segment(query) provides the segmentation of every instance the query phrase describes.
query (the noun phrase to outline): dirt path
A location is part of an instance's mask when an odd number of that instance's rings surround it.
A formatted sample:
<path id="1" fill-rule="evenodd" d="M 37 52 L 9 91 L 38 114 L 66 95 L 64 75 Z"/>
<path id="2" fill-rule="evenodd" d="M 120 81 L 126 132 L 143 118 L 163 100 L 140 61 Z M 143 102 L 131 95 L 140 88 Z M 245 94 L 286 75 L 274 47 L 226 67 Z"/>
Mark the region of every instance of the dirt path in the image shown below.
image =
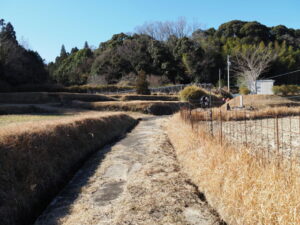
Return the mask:
<path id="1" fill-rule="evenodd" d="M 158 224 L 164 225 L 171 224 L 179 224 L 204 225 L 219 224 L 218 219 L 206 203 L 201 200 L 201 196 L 180 169 L 172 148 L 164 131 L 163 127 L 168 117 L 151 117 L 144 120 L 125 138 L 117 143 L 98 152 L 77 174 L 69 184 L 52 203 L 40 218 L 36 221 L 35 225 L 54 225 L 58 224 L 71 225 L 115 225 L 128 224 L 132 225 L 143 224 L 151 225 Z"/>

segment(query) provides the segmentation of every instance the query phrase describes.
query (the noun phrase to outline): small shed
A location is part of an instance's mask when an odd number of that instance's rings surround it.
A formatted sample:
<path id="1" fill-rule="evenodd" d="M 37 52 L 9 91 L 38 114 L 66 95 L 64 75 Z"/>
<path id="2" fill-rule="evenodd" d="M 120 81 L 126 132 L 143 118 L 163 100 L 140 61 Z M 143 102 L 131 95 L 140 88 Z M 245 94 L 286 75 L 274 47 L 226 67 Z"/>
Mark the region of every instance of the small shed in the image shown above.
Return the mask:
<path id="1" fill-rule="evenodd" d="M 274 83 L 276 81 L 268 79 L 270 80 L 258 80 L 255 82 L 253 82 L 250 89 L 252 94 L 273 94 L 272 87 L 273 89 Z"/>

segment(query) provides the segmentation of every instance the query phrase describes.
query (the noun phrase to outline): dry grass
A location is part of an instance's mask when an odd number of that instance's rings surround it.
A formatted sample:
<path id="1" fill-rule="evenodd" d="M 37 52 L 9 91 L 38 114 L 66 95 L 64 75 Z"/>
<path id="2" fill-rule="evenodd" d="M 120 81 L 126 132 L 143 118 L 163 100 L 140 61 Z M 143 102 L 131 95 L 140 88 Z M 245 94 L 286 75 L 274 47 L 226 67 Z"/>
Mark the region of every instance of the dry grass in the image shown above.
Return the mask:
<path id="1" fill-rule="evenodd" d="M 122 101 L 134 101 L 138 100 L 149 101 L 178 101 L 178 97 L 173 95 L 124 95 L 119 99 Z"/>
<path id="2" fill-rule="evenodd" d="M 293 106 L 300 106 L 299 98 L 294 97 L 289 97 L 289 98 L 281 96 L 273 95 L 244 95 L 243 98 L 243 102 L 246 107 L 250 107 L 251 106 L 255 108 L 261 109 L 271 107 Z M 240 106 L 240 100 L 239 96 L 232 99 L 227 103 L 229 103 L 231 107 L 236 107 Z M 225 104 L 223 107 L 226 108 Z"/>
<path id="3" fill-rule="evenodd" d="M 102 102 L 96 102 L 90 103 L 78 101 L 73 101 L 72 104 L 73 107 L 77 107 L 85 109 L 105 111 L 129 111 L 147 113 L 157 115 L 168 115 L 178 111 L 180 107 L 186 105 L 186 103 L 171 101 L 124 101 Z"/>
<path id="4" fill-rule="evenodd" d="M 298 191 L 300 187 L 300 170 L 296 163 L 292 163 L 273 159 L 262 163 L 260 159 L 251 154 L 245 149 L 230 145 L 229 144 L 221 146 L 216 141 L 205 134 L 193 132 L 190 126 L 185 124 L 177 114 L 170 120 L 168 131 L 170 139 L 176 150 L 177 156 L 184 169 L 189 175 L 193 181 L 206 196 L 208 201 L 218 212 L 222 218 L 229 224 L 239 225 L 268 224 L 278 224 L 282 225 L 293 224 L 300 224 L 300 197 Z"/>
<path id="5" fill-rule="evenodd" d="M 34 105 L 16 104 L 0 104 L 0 115 L 11 114 L 17 114 L 36 113 L 56 113 L 57 111 L 52 108 L 46 107 L 42 107 L 38 105 Z"/>
<path id="6" fill-rule="evenodd" d="M 11 104 L 36 104 L 43 103 L 56 102 L 60 102 L 64 103 L 69 102 L 73 100 L 88 101 L 88 102 L 95 101 L 114 101 L 114 99 L 110 97 L 102 95 L 94 94 L 75 93 L 49 92 L 19 92 L 17 93 L 0 93 L 0 103 Z"/>
<path id="7" fill-rule="evenodd" d="M 259 119 L 272 117 L 273 118 L 277 116 L 279 117 L 292 116 L 296 116 L 300 115 L 300 107 L 266 107 L 268 108 L 264 108 L 257 110 L 250 111 L 248 110 L 235 110 L 227 111 L 223 108 L 213 108 L 212 111 L 212 116 L 213 120 L 220 120 L 222 116 L 222 121 L 239 120 L 244 120 L 245 118 L 250 119 Z M 208 120 L 210 119 L 209 115 L 209 111 L 198 111 L 195 110 L 191 112 L 191 116 L 193 121 L 199 121 Z"/>
<path id="8" fill-rule="evenodd" d="M 136 124 L 136 120 L 127 115 L 119 113 L 88 113 L 82 115 L 53 120 L 22 123 L 22 126 L 16 123 L 2 127 L 0 131 L 0 157 L 1 161 L 0 172 L 0 196 L 1 202 L 0 209 L 1 225 L 16 224 L 28 224 L 32 223 L 34 218 L 40 213 L 48 202 L 67 181 L 70 177 L 77 169 L 85 158 L 105 144 L 124 134 L 125 132 Z"/>
<path id="9" fill-rule="evenodd" d="M 41 115 L 33 114 L 24 114 L 22 115 L 0 115 L 0 126 L 3 126 L 11 124 L 29 122 L 29 121 L 31 122 L 35 121 L 36 122 L 47 120 L 52 120 L 61 119 L 62 117 L 71 116 L 62 114 L 61 115 L 57 114 L 39 114 Z"/>

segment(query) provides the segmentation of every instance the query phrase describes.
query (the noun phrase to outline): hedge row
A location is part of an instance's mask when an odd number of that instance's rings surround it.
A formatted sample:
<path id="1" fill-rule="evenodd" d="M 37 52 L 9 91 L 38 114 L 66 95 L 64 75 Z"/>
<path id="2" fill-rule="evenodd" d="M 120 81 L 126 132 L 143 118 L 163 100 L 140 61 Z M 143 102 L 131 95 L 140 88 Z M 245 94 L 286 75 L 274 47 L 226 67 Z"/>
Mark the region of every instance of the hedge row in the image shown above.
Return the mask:
<path id="1" fill-rule="evenodd" d="M 281 85 L 279 86 L 273 86 L 272 90 L 275 95 L 285 95 L 283 96 L 290 95 L 299 94 L 300 92 L 300 86 L 296 85 Z"/>

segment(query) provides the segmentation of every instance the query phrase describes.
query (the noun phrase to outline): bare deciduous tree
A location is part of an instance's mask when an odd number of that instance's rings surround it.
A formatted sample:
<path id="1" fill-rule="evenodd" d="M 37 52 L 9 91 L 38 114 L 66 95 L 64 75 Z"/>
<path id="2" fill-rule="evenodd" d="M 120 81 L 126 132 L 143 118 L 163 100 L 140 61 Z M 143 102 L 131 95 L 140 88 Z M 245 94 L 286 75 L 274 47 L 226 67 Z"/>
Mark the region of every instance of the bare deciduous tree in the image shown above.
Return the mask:
<path id="1" fill-rule="evenodd" d="M 248 46 L 240 49 L 235 53 L 233 70 L 237 73 L 238 78 L 242 81 L 243 84 L 251 89 L 256 88 L 256 82 L 259 76 L 263 73 L 267 71 L 269 67 L 271 62 L 276 58 L 276 54 L 269 47 L 261 46 Z"/>
<path id="2" fill-rule="evenodd" d="M 163 41 L 167 40 L 170 36 L 174 36 L 178 38 L 181 38 L 189 36 L 196 30 L 200 28 L 199 24 L 195 22 L 191 24 L 190 25 L 184 17 L 180 17 L 177 21 L 171 21 L 159 22 L 161 21 L 146 23 L 144 25 L 136 27 L 136 32 L 140 34 L 144 34 L 148 35 L 157 40 Z"/>

